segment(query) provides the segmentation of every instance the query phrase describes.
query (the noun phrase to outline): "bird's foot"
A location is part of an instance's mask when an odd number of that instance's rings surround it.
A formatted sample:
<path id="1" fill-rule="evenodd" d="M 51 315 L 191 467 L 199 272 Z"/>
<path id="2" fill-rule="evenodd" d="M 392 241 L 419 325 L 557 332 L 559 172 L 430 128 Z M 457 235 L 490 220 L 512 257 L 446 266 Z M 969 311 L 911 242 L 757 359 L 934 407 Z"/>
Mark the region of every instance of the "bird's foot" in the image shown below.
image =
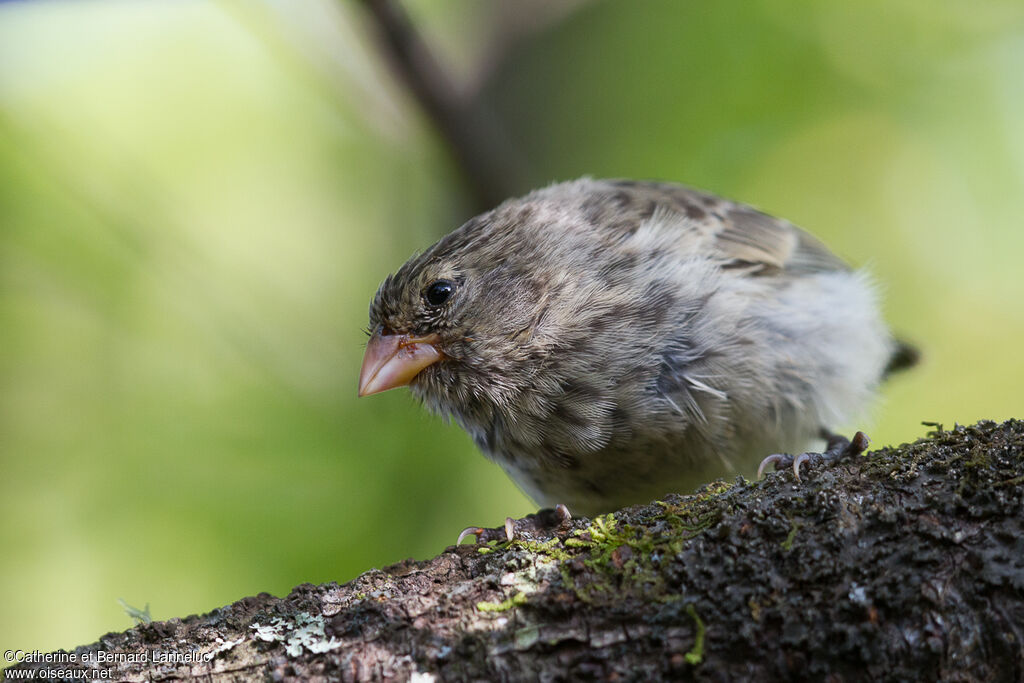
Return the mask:
<path id="1" fill-rule="evenodd" d="M 767 466 L 774 464 L 776 471 L 792 466 L 796 480 L 800 480 L 800 468 L 804 463 L 813 462 L 834 462 L 844 458 L 856 456 L 864 452 L 871 441 L 863 432 L 858 431 L 851 440 L 823 429 L 820 435 L 827 440 L 826 449 L 820 453 L 804 453 L 795 457 L 788 454 L 774 454 L 767 457 L 761 462 L 758 468 L 757 478 L 761 479 Z"/>
<path id="2" fill-rule="evenodd" d="M 554 508 L 544 508 L 521 519 L 515 519 L 507 517 L 503 526 L 494 528 L 468 527 L 459 534 L 456 545 L 460 545 L 467 536 L 474 535 L 477 543 L 486 543 L 493 540 L 502 541 L 511 541 L 516 539 L 529 540 L 536 540 L 550 535 L 551 531 L 556 529 L 572 519 L 570 512 L 565 505 L 559 504 Z"/>

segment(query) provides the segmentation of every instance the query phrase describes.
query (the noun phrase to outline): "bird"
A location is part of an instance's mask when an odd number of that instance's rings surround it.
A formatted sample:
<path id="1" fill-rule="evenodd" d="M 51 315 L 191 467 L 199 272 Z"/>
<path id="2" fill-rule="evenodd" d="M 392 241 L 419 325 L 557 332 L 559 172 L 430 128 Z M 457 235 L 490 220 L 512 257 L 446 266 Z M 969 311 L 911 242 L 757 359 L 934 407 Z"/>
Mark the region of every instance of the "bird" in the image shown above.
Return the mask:
<path id="1" fill-rule="evenodd" d="M 893 336 L 882 317 L 877 287 L 868 273 L 850 267 L 804 229 L 738 202 L 671 182 L 583 178 L 544 187 L 476 216 L 412 258 L 384 280 L 370 303 L 368 339 L 359 379 L 360 397 L 405 385 L 431 411 L 460 424 L 483 454 L 500 466 L 526 495 L 542 506 L 589 516 L 691 490 L 718 477 L 752 473 L 757 463 L 778 462 L 826 437 L 831 454 L 862 451 L 867 442 L 860 432 L 852 443 L 830 431 L 863 415 L 884 377 L 917 361 L 917 350 Z"/>

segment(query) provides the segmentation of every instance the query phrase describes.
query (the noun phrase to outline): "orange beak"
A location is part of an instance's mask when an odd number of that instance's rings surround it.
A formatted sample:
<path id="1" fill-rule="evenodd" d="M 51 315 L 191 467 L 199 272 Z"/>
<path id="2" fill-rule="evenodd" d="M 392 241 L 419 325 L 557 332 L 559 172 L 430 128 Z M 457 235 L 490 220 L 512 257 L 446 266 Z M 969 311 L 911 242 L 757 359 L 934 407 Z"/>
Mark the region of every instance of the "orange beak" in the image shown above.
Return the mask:
<path id="1" fill-rule="evenodd" d="M 360 373 L 358 393 L 360 397 L 407 385 L 421 370 L 442 359 L 443 355 L 437 348 L 438 336 L 433 334 L 422 337 L 413 337 L 407 334 L 388 334 L 384 335 L 374 332 L 367 345 Z"/>

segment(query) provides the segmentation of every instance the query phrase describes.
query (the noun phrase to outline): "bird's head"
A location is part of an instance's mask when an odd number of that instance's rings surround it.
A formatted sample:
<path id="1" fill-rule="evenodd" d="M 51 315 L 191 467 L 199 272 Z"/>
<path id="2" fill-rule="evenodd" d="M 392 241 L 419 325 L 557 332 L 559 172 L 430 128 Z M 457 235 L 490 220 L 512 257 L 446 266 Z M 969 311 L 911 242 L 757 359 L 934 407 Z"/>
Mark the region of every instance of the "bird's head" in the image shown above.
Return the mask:
<path id="1" fill-rule="evenodd" d="M 535 334 L 544 314 L 545 282 L 538 274 L 536 245 L 524 243 L 523 231 L 510 229 L 515 221 L 521 227 L 523 216 L 492 212 L 470 221 L 422 254 L 411 259 L 380 285 L 369 311 L 369 338 L 360 375 L 359 396 L 364 396 L 407 385 L 436 413 L 465 413 L 465 407 L 486 404 L 496 407 L 508 402 L 531 379 L 531 363 L 542 357 L 544 341 Z"/>

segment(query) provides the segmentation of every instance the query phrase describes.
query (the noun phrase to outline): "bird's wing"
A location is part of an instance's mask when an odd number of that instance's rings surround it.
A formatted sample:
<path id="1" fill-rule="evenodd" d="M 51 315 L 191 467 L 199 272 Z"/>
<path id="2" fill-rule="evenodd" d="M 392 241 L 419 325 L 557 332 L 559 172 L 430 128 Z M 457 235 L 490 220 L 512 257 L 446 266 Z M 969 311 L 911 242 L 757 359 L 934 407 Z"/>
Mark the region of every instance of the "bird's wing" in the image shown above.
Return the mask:
<path id="1" fill-rule="evenodd" d="M 817 239 L 791 223 L 765 214 L 749 206 L 679 185 L 649 182 L 613 181 L 616 186 L 635 195 L 637 206 L 657 204 L 659 208 L 671 210 L 685 215 L 700 225 L 704 246 L 721 257 L 724 267 L 748 270 L 752 275 L 775 274 L 801 275 L 832 271 L 849 270 L 848 266 Z"/>
<path id="2" fill-rule="evenodd" d="M 727 260 L 741 264 L 746 263 L 759 264 L 772 270 L 776 269 L 795 275 L 848 269 L 847 265 L 832 253 L 818 240 L 806 232 L 790 223 L 770 216 L 745 206 L 726 202 L 719 229 L 714 233 L 713 248 Z"/>

